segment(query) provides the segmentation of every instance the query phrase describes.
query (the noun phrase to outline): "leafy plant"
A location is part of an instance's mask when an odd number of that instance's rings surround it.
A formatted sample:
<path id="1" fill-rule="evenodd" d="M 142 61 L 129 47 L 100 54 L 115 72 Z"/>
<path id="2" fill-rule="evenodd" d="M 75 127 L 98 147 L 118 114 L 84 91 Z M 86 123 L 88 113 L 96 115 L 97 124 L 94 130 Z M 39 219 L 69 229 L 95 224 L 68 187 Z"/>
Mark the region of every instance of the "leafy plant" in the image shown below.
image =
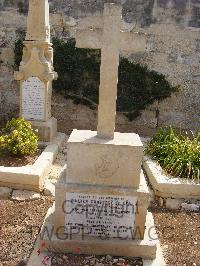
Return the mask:
<path id="1" fill-rule="evenodd" d="M 84 103 L 90 105 L 93 101 L 94 105 L 98 102 L 98 89 L 100 77 L 100 50 L 82 49 L 74 47 L 76 43 L 74 39 L 70 39 L 66 42 L 57 38 L 53 38 L 52 42 L 54 50 L 54 68 L 58 73 L 59 77 L 57 81 L 54 81 L 53 87 L 56 91 L 64 93 L 67 97 L 74 99 L 78 103 Z"/>
<path id="2" fill-rule="evenodd" d="M 199 182 L 200 176 L 200 132 L 198 132 L 196 136 L 189 138 L 187 134 L 184 135 L 180 133 L 176 133 L 171 127 L 166 128 L 161 128 L 153 138 L 149 141 L 147 146 L 146 153 L 152 156 L 153 159 L 156 159 L 166 172 L 174 176 L 177 176 L 183 178 L 194 179 Z"/>
<path id="3" fill-rule="evenodd" d="M 0 153 L 10 153 L 16 155 L 28 155 L 35 154 L 38 148 L 38 136 L 37 136 L 32 128 L 30 123 L 25 121 L 24 119 L 18 118 L 17 119 L 13 118 L 12 120 L 7 122 L 6 126 L 2 131 L 0 135 Z"/>
<path id="4" fill-rule="evenodd" d="M 125 58 L 120 58 L 119 71 L 118 92 L 117 107 L 118 111 L 124 113 L 131 121 L 142 113 L 140 112 L 145 109 L 149 105 L 156 101 L 160 101 L 170 96 L 174 92 L 178 91 L 179 87 L 178 86 L 174 87 L 166 80 L 165 76 L 161 74 L 154 71 L 149 70 L 147 66 L 143 66 L 139 64 L 135 64 L 129 61 Z"/>
<path id="5" fill-rule="evenodd" d="M 22 14 L 27 15 L 28 11 L 28 1 L 21 1 L 17 3 L 18 9 L 20 14 Z"/>
<path id="6" fill-rule="evenodd" d="M 23 50 L 23 41 L 20 37 L 15 43 L 14 53 L 15 55 L 14 62 L 14 66 L 15 70 L 18 70 L 21 60 L 22 62 Z"/>

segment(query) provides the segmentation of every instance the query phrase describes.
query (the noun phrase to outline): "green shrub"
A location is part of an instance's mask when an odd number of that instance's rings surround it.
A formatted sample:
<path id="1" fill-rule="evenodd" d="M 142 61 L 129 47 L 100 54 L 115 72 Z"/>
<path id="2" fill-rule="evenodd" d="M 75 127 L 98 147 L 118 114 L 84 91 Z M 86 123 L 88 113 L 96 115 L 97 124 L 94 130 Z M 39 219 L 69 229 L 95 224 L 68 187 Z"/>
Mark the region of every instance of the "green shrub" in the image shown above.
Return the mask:
<path id="1" fill-rule="evenodd" d="M 21 60 L 22 62 L 23 50 L 23 41 L 20 37 L 15 43 L 14 54 L 15 54 L 14 67 L 15 70 L 18 70 Z"/>
<path id="2" fill-rule="evenodd" d="M 93 108 L 98 104 L 99 91 L 101 54 L 100 50 L 75 48 L 75 39 L 70 39 L 66 42 L 54 37 L 52 41 L 54 50 L 54 66 L 59 76 L 58 80 L 54 81 L 53 87 L 56 91 L 65 93 L 66 97 L 71 98 L 77 103 L 85 104 Z M 159 101 L 170 96 L 173 92 L 178 91 L 178 86 L 174 87 L 166 80 L 165 76 L 154 71 L 150 71 L 147 67 L 139 64 L 135 64 L 124 58 L 120 58 L 118 84 L 117 110 L 123 113 L 131 120 L 139 116 L 142 110 L 155 101 Z"/>
<path id="3" fill-rule="evenodd" d="M 0 135 L 0 153 L 10 153 L 16 155 L 29 155 L 34 154 L 37 152 L 38 146 L 38 138 L 34 131 L 31 127 L 31 124 L 23 119 L 19 118 L 15 119 L 13 118 L 12 120 L 7 122 L 6 126 L 2 131 Z"/>
<path id="4" fill-rule="evenodd" d="M 17 3 L 19 13 L 22 14 L 27 15 L 28 11 L 28 1 L 21 1 Z"/>
<path id="5" fill-rule="evenodd" d="M 200 174 L 200 131 L 195 137 L 190 138 L 186 135 L 176 133 L 171 127 L 163 129 L 161 128 L 153 138 L 149 141 L 147 146 L 146 153 L 152 156 L 153 159 L 156 159 L 166 172 L 174 176 L 177 176 L 183 178 L 194 179 L 199 182 Z"/>
<path id="6" fill-rule="evenodd" d="M 99 91 L 101 54 L 100 50 L 75 48 L 75 39 L 69 39 L 67 42 L 61 39 L 53 38 L 52 40 L 54 51 L 54 67 L 58 74 L 58 80 L 53 82 L 53 88 L 58 92 L 64 94 L 66 98 L 73 99 L 76 104 L 82 103 L 93 109 L 95 109 L 98 103 Z M 178 86 L 172 86 L 162 74 L 150 70 L 145 66 L 139 64 L 135 64 L 124 58 L 120 58 L 118 90 L 117 109 L 127 117 L 132 120 L 141 114 L 141 111 L 154 102 L 159 101 L 169 96 L 174 92 L 178 91 Z M 23 45 L 22 41 L 17 40 L 15 44 L 15 66 L 18 66 L 21 58 Z"/>

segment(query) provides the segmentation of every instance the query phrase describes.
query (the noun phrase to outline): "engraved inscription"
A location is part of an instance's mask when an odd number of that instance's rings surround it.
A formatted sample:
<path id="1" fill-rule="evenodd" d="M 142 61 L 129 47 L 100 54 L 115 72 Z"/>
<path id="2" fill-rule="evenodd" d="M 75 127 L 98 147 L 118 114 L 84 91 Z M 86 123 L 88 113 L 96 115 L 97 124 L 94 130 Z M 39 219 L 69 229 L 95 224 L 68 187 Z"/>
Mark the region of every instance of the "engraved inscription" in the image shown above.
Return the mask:
<path id="1" fill-rule="evenodd" d="M 39 78 L 35 77 L 31 77 L 22 83 L 22 117 L 29 120 L 44 120 L 45 118 L 45 85 Z"/>
<path id="2" fill-rule="evenodd" d="M 134 230 L 135 217 L 137 202 L 137 198 L 130 196 L 97 195 L 88 194 L 80 193 L 72 193 L 66 192 L 66 200 L 64 205 L 65 219 L 65 227 L 66 231 L 74 232 L 71 228 L 74 228 L 75 235 L 81 233 L 81 228 L 88 235 L 99 237 L 116 238 L 131 238 Z"/>

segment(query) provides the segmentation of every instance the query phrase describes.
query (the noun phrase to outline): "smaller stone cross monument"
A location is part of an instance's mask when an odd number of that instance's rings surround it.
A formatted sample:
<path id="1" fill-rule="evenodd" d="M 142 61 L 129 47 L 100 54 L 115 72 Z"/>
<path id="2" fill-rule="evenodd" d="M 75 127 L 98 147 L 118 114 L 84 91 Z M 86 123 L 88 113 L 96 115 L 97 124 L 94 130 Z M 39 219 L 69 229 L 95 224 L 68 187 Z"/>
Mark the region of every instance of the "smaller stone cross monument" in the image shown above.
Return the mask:
<path id="1" fill-rule="evenodd" d="M 116 104 L 117 92 L 118 77 L 119 55 L 120 51 L 129 51 L 135 52 L 144 51 L 146 44 L 144 36 L 140 36 L 129 32 L 122 32 L 121 30 L 122 6 L 110 3 L 104 4 L 103 25 L 103 29 L 98 32 L 94 30 L 87 30 L 77 31 L 76 36 L 76 46 L 80 48 L 84 48 L 101 49 L 101 58 L 100 81 L 99 97 L 98 118 L 98 124 L 97 133 L 99 137 L 108 138 L 113 138 L 115 129 Z"/>
<path id="2" fill-rule="evenodd" d="M 20 116 L 25 119 L 31 122 L 33 127 L 38 129 L 40 140 L 49 142 L 57 135 L 57 122 L 55 118 L 51 117 L 51 106 L 52 84 L 53 79 L 57 79 L 57 74 L 54 70 L 53 65 L 53 50 L 50 41 L 49 9 L 48 0 L 29 0 L 29 9 L 27 21 L 27 31 L 26 38 L 24 42 L 23 55 L 22 61 L 20 64 L 19 71 L 15 73 L 15 79 L 20 81 Z"/>
<path id="3" fill-rule="evenodd" d="M 150 197 L 148 187 L 141 168 L 143 156 L 143 146 L 139 136 L 133 133 L 124 133 L 114 132 L 115 124 L 116 101 L 119 58 L 119 49 L 139 51 L 145 48 L 143 39 L 132 33 L 120 33 L 121 19 L 121 7 L 114 4 L 105 4 L 103 33 L 99 34 L 94 31 L 88 35 L 84 32 L 77 33 L 77 45 L 81 47 L 102 48 L 101 76 L 98 127 L 98 132 L 87 130 L 73 130 L 68 141 L 67 158 L 67 169 L 65 175 L 61 176 L 56 186 L 55 199 L 55 206 L 49 213 L 46 223 L 47 228 L 53 232 L 51 240 L 43 234 L 43 238 L 49 248 L 64 252 L 74 252 L 78 249 L 80 253 L 87 254 L 127 256 L 139 257 L 153 259 L 156 254 L 156 241 L 150 238 L 154 224 L 152 215 L 147 211 Z"/>

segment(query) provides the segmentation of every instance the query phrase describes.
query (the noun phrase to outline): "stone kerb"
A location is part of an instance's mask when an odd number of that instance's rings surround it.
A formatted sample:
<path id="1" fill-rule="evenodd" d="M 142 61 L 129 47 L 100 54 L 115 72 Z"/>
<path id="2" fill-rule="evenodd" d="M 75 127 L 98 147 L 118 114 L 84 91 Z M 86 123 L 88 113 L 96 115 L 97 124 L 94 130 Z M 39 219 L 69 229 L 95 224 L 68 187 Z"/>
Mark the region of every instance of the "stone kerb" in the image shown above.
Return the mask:
<path id="1" fill-rule="evenodd" d="M 61 145 L 65 138 L 65 134 L 59 133 L 52 143 L 49 143 L 45 149 L 33 165 L 29 165 L 20 167 L 8 167 L 0 166 L 0 186 L 11 187 L 11 188 L 20 189 L 24 189 L 34 191 L 42 191 L 44 187 L 44 178 L 55 159 L 59 149 L 60 144 Z"/>
<path id="2" fill-rule="evenodd" d="M 146 156 L 144 159 L 143 164 L 144 169 L 152 186 L 156 196 L 165 198 L 190 199 L 194 199 L 199 200 L 200 198 L 200 184 L 194 181 L 186 180 L 178 178 L 174 178 L 170 177 L 166 174 L 158 163 L 150 158 L 151 157 Z"/>

